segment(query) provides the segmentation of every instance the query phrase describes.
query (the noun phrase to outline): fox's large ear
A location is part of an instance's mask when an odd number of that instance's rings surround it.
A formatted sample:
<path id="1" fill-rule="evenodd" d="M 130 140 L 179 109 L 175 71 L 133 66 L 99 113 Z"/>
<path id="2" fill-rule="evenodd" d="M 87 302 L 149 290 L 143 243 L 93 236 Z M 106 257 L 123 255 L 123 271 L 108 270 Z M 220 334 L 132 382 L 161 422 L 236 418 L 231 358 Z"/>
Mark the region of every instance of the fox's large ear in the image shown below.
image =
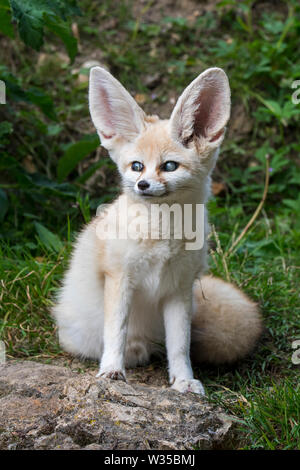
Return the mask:
<path id="1" fill-rule="evenodd" d="M 122 137 L 128 141 L 133 140 L 144 127 L 144 111 L 138 106 L 136 102 L 121 84 L 118 80 L 117 80 L 107 71 L 100 67 L 93 67 L 90 72 L 89 95 L 89 104 L 91 116 L 94 124 L 99 134 L 102 144 L 109 149 L 113 143 L 115 137 Z"/>
<path id="2" fill-rule="evenodd" d="M 187 87 L 179 98 L 170 119 L 172 137 L 186 147 L 194 138 L 202 140 L 206 143 L 213 143 L 213 146 L 217 146 L 223 138 L 225 127 L 230 115 L 230 89 L 228 79 L 224 71 L 219 68 L 210 68 L 201 74 Z"/>

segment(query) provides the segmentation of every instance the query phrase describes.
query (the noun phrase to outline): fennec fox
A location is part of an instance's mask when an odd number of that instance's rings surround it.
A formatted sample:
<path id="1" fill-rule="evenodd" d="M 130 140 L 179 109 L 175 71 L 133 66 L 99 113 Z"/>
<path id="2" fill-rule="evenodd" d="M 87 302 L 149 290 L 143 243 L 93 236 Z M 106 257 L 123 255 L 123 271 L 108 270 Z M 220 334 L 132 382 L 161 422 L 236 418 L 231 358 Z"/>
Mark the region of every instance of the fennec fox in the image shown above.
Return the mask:
<path id="1" fill-rule="evenodd" d="M 204 388 L 199 380 L 194 379 L 191 366 L 190 353 L 195 361 L 209 361 L 213 363 L 230 363 L 244 356 L 252 350 L 262 330 L 261 319 L 256 305 L 234 286 L 219 279 L 203 275 L 206 269 L 207 243 L 197 250 L 186 248 L 186 238 L 175 237 L 172 223 L 169 238 L 144 236 L 146 224 L 141 223 L 141 212 L 148 211 L 154 203 L 169 208 L 174 204 L 183 209 L 185 205 L 205 205 L 210 194 L 211 173 L 215 165 L 230 113 L 230 88 L 225 72 L 218 68 L 208 69 L 196 78 L 185 90 L 178 100 L 169 120 L 161 120 L 156 116 L 147 116 L 121 84 L 105 68 L 93 67 L 90 73 L 89 99 L 91 116 L 102 143 L 117 166 L 122 179 L 123 191 L 120 197 L 99 214 L 79 235 L 54 313 L 58 325 L 59 339 L 63 348 L 73 354 L 100 360 L 99 377 L 125 380 L 125 368 L 144 364 L 165 344 L 168 358 L 170 385 L 178 391 L 204 394 Z M 141 228 L 138 236 L 116 237 L 102 237 L 99 228 L 100 220 L 110 226 L 117 215 L 119 227 L 138 218 Z M 209 230 L 205 212 L 202 228 L 206 236 Z M 137 205 L 141 208 L 139 213 L 130 210 Z M 128 212 L 124 215 L 123 206 L 126 201 Z"/>

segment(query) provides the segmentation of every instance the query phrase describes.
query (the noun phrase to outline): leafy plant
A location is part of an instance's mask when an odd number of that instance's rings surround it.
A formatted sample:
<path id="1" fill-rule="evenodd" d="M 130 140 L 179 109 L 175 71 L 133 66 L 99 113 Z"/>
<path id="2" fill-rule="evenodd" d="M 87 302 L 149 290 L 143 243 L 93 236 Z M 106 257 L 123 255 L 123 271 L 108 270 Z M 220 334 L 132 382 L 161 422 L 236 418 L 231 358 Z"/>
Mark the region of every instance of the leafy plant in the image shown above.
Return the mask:
<path id="1" fill-rule="evenodd" d="M 81 14 L 80 10 L 76 5 L 74 1 L 48 0 L 0 0 L 0 7 L 3 14 L 0 24 L 0 31 L 12 38 L 14 37 L 14 31 L 10 19 L 10 9 L 11 7 L 12 21 L 16 23 L 19 34 L 24 43 L 38 51 L 44 43 L 44 30 L 46 29 L 60 38 L 64 43 L 70 57 L 71 61 L 73 61 L 77 52 L 77 41 L 73 34 L 67 19 L 72 16 Z"/>
<path id="2" fill-rule="evenodd" d="M 84 138 L 77 142 L 68 146 L 63 156 L 59 159 L 57 170 L 57 174 L 59 182 L 63 181 L 77 165 L 80 161 L 96 149 L 99 145 L 99 138 L 97 134 L 94 134 L 90 136 L 86 135 Z"/>

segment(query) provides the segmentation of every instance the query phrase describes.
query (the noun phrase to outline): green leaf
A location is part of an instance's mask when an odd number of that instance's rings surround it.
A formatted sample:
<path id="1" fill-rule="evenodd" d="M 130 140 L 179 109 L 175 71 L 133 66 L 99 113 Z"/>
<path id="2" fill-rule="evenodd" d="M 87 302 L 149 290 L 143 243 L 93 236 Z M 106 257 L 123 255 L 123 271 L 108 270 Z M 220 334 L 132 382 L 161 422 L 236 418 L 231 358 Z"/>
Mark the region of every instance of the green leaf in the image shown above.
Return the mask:
<path id="1" fill-rule="evenodd" d="M 281 117 L 282 111 L 282 109 L 278 102 L 277 102 L 273 100 L 264 100 L 264 103 L 265 105 L 275 116 L 280 117 Z"/>
<path id="2" fill-rule="evenodd" d="M 8 209 L 9 204 L 8 201 L 6 193 L 1 189 L 0 190 L 0 219 L 1 223 L 3 221 Z"/>
<path id="3" fill-rule="evenodd" d="M 63 248 L 63 244 L 59 237 L 50 231 L 44 226 L 38 222 L 34 222 L 35 227 L 39 237 L 41 241 L 45 246 L 49 250 L 58 252 Z"/>
<path id="4" fill-rule="evenodd" d="M 34 104 L 40 108 L 43 113 L 51 119 L 56 121 L 57 119 L 52 99 L 41 88 L 32 87 L 27 90 L 22 89 L 17 78 L 6 70 L 2 70 L 1 76 L 0 78 L 5 81 L 7 98 L 10 101 L 22 101 Z"/>
<path id="5" fill-rule="evenodd" d="M 64 127 L 59 124 L 52 124 L 54 125 L 49 125 L 47 128 L 47 134 L 50 136 L 55 136 L 59 134 L 62 130 L 63 128 Z"/>
<path id="6" fill-rule="evenodd" d="M 44 28 L 48 28 L 52 32 L 59 36 L 65 45 L 71 60 L 73 60 L 77 52 L 77 41 L 73 34 L 70 26 L 67 21 L 68 16 L 72 17 L 76 14 L 80 14 L 80 10 L 74 5 L 74 2 L 57 0 L 9 0 L 13 14 L 13 19 L 16 21 L 21 39 L 29 46 L 36 50 L 40 49 L 44 42 Z"/>
<path id="7" fill-rule="evenodd" d="M 18 166 L 19 165 L 16 159 L 13 157 L 5 153 L 0 153 L 0 170 L 5 171 L 3 170 L 8 170 Z M 0 185 L 1 187 L 1 183 Z"/>
<path id="8" fill-rule="evenodd" d="M 283 199 L 283 203 L 288 207 L 293 210 L 296 214 L 298 214 L 300 209 L 300 194 L 299 194 L 297 199 L 292 200 L 290 199 Z"/>
<path id="9" fill-rule="evenodd" d="M 106 165 L 110 164 L 111 160 L 108 158 L 104 158 L 90 166 L 85 172 L 76 179 L 76 183 L 80 183 L 82 184 L 88 180 L 98 169 L 105 165 Z"/>
<path id="10" fill-rule="evenodd" d="M 71 61 L 72 63 L 77 53 L 77 41 L 75 37 L 71 33 L 71 31 L 68 25 L 60 20 L 57 16 L 48 15 L 44 15 L 45 21 L 47 28 L 59 37 L 63 41 Z"/>
<path id="11" fill-rule="evenodd" d="M 35 88 L 32 87 L 25 92 L 25 96 L 27 100 L 36 105 L 43 111 L 43 113 L 51 119 L 56 121 L 58 119 L 57 118 L 53 104 L 53 102 L 49 95 L 45 94 L 41 89 Z"/>
<path id="12" fill-rule="evenodd" d="M 11 38 L 14 38 L 14 31 L 13 26 L 11 22 L 11 12 L 9 2 L 8 0 L 0 0 L 0 32 L 1 32 L 5 35 Z"/>
<path id="13" fill-rule="evenodd" d="M 8 121 L 4 121 L 0 123 L 0 138 L 7 134 L 11 134 L 13 130 L 13 128 L 12 124 Z"/>
<path id="14" fill-rule="evenodd" d="M 67 149 L 62 158 L 58 161 L 57 173 L 59 182 L 63 181 L 72 171 L 76 167 L 79 162 L 87 156 L 99 146 L 99 138 L 97 134 L 92 134 L 94 135 L 86 136 L 80 141 L 70 145 Z"/>
<path id="15" fill-rule="evenodd" d="M 19 33 L 21 38 L 24 42 L 35 50 L 39 50 L 43 42 L 43 26 L 42 21 L 43 11 L 41 10 L 41 6 L 42 5 L 38 6 L 36 1 L 24 0 L 10 0 L 10 2 L 13 14 L 13 19 L 17 22 L 18 28 Z M 45 3 L 42 0 L 41 4 Z"/>
<path id="16" fill-rule="evenodd" d="M 68 183 L 59 184 L 56 182 L 47 178 L 47 176 L 39 173 L 35 173 L 37 174 L 30 175 L 30 183 L 31 187 L 35 187 L 39 189 L 44 193 L 49 196 L 50 195 L 67 198 L 74 198 L 76 191 L 74 187 Z"/>

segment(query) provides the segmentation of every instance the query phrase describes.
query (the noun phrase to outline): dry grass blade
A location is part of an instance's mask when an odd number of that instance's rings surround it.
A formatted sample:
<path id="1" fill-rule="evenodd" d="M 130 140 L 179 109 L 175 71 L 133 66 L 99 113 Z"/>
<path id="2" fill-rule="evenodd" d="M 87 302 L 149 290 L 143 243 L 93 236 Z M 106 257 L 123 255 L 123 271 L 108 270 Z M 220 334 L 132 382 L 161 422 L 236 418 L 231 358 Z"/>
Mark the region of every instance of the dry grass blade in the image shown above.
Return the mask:
<path id="1" fill-rule="evenodd" d="M 227 257 L 232 254 L 235 249 L 247 232 L 257 218 L 262 209 L 267 196 L 269 185 L 269 179 L 270 175 L 269 166 L 269 155 L 266 155 L 266 169 L 265 182 L 263 195 L 261 200 L 254 213 L 249 221 L 239 236 L 233 243 L 225 255 Z"/>
<path id="2" fill-rule="evenodd" d="M 229 283 L 231 281 L 229 272 L 226 260 L 226 256 L 223 251 L 221 245 L 219 237 L 215 229 L 215 227 L 212 223 L 211 230 L 212 228 L 212 233 L 215 239 L 216 243 L 216 250 L 219 255 L 220 255 L 222 262 L 226 275 L 226 279 Z M 212 251 L 210 254 L 212 255 Z"/>

